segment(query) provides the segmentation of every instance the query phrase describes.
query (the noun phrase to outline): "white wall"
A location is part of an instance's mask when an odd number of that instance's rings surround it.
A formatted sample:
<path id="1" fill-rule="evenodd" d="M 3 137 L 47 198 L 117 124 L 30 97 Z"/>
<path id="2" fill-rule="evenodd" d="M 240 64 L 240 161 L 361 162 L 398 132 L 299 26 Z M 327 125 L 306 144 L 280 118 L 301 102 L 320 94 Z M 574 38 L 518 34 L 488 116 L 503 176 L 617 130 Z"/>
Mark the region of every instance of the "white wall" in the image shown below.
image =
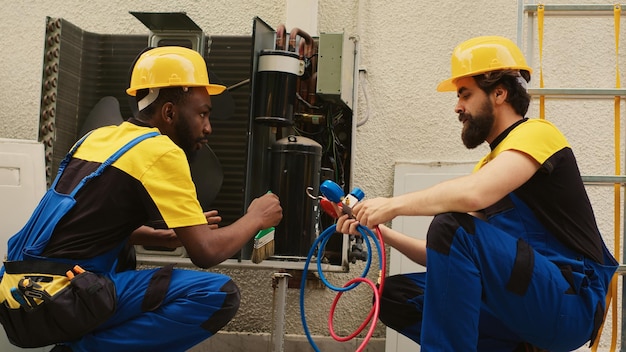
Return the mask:
<path id="1" fill-rule="evenodd" d="M 460 126 L 453 111 L 455 93 L 436 93 L 435 88 L 439 81 L 448 77 L 450 53 L 456 44 L 473 36 L 496 34 L 516 39 L 518 0 L 428 1 L 401 0 L 393 2 L 378 0 L 318 0 L 318 28 L 320 32 L 344 31 L 359 38 L 360 64 L 367 72 L 368 101 L 360 91 L 356 112 L 359 119 L 369 115 L 369 121 L 357 129 L 354 177 L 354 185 L 362 188 L 369 197 L 391 195 L 393 191 L 393 164 L 399 161 L 468 161 L 478 159 L 486 150 L 484 145 L 468 153 L 459 141 Z M 0 81 L 3 85 L 0 95 L 0 137 L 37 140 L 45 16 L 62 17 L 86 30 L 98 33 L 146 34 L 145 28 L 128 11 L 184 11 L 209 34 L 249 35 L 251 31 L 252 18 L 257 15 L 273 26 L 286 20 L 286 1 L 276 0 L 261 1 L 225 0 L 204 1 L 196 0 L 163 1 L 79 0 L 49 1 L 40 0 L 20 1 L 0 0 L 3 18 L 0 23 Z M 546 19 L 545 53 L 543 58 L 546 86 L 560 87 L 575 86 L 613 87 L 615 83 L 615 48 L 612 17 L 596 16 L 577 20 L 571 17 Z M 546 116 L 564 130 L 578 156 L 583 174 L 613 174 L 613 102 L 609 101 L 568 99 L 558 101 L 548 100 Z M 611 189 L 601 187 L 590 190 L 601 228 L 611 246 L 613 235 L 613 197 Z M 626 48 L 622 45 L 620 52 L 621 81 L 626 83 Z M 612 4 L 610 0 L 556 0 L 549 3 L 589 3 Z M 324 334 L 326 311 L 322 311 L 314 330 Z M 245 282 L 256 280 L 247 272 L 240 272 L 238 281 Z M 607 348 L 610 320 L 603 335 L 603 348 Z M 294 321 L 288 333 L 299 333 L 299 323 Z M 621 39 L 626 38 L 626 24 L 621 24 Z M 539 80 L 536 73 L 530 85 L 537 88 Z M 537 117 L 536 102 L 528 115 Z M 287 318 L 298 320 L 296 308 Z M 244 325 L 241 320 L 231 325 L 237 328 Z M 538 68 L 536 49 L 533 67 Z M 626 112 L 621 102 L 622 122 Z M 320 300 L 329 300 L 321 294 Z"/>

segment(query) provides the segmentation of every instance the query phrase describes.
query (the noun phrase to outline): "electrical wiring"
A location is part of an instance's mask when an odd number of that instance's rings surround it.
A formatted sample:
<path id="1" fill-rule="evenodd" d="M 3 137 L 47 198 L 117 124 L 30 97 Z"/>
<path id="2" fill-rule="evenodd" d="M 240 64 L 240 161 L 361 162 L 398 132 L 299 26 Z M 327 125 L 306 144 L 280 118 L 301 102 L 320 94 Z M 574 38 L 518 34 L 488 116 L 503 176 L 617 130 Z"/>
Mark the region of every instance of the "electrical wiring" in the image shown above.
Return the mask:
<path id="1" fill-rule="evenodd" d="M 322 160 L 323 166 L 333 170 L 333 179 L 338 181 L 342 186 L 345 182 L 345 169 L 349 156 L 346 145 L 346 141 L 342 141 L 336 130 L 340 129 L 343 134 L 347 133 L 342 130 L 351 124 L 345 112 L 345 108 L 332 103 L 320 101 L 317 105 L 312 105 L 296 92 L 296 97 L 299 103 L 302 104 L 301 109 L 294 113 L 294 118 L 299 119 L 300 124 L 294 124 L 292 127 L 295 134 L 310 138 L 316 141 L 322 146 Z M 311 116 L 320 116 L 319 124 L 311 122 Z M 314 112 L 307 111 L 308 109 L 315 110 Z"/>
<path id="2" fill-rule="evenodd" d="M 367 86 L 367 75 L 365 70 L 359 70 L 359 82 L 362 84 L 360 85 L 362 89 L 366 107 L 365 116 L 365 117 L 360 120 L 356 122 L 356 127 L 359 127 L 363 125 L 369 120 L 370 114 L 369 94 Z"/>
<path id="3" fill-rule="evenodd" d="M 386 259 L 383 239 L 378 227 L 376 227 L 376 235 L 367 227 L 359 225 L 358 230 L 363 238 L 368 250 L 368 254 L 365 267 L 361 275 L 349 281 L 342 287 L 335 286 L 329 282 L 323 274 L 321 256 L 329 239 L 336 231 L 336 225 L 331 225 L 320 234 L 311 247 L 307 256 L 304 266 L 304 273 L 308 272 L 308 269 L 313 256 L 317 253 L 316 265 L 319 276 L 324 285 L 334 291 L 338 292 L 332 304 L 329 314 L 328 324 L 331 336 L 336 340 L 342 342 L 348 341 L 352 339 L 362 332 L 369 323 L 370 327 L 360 346 L 355 350 L 358 352 L 363 351 L 374 332 L 380 309 L 380 298 L 384 285 L 384 277 L 386 269 L 385 259 Z M 345 337 L 338 336 L 334 330 L 333 319 L 338 301 L 343 293 L 356 287 L 361 283 L 365 283 L 374 291 L 374 302 L 370 311 L 367 317 L 359 327 L 350 335 Z M 315 351 L 320 351 L 312 338 L 306 321 L 304 299 L 306 283 L 306 274 L 303 274 L 301 283 L 300 294 L 300 312 L 303 328 L 309 342 Z M 379 279 L 377 285 L 366 277 L 370 269 L 372 258 L 372 248 L 370 240 L 374 242 L 379 256 Z"/>

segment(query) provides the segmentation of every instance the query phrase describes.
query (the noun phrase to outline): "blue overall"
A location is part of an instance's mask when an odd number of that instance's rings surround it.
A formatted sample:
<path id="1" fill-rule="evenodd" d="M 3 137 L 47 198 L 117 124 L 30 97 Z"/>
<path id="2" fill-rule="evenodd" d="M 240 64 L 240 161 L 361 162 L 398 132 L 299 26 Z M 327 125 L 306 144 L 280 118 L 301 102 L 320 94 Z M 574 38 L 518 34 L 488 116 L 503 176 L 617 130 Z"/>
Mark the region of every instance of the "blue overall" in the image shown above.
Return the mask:
<path id="1" fill-rule="evenodd" d="M 239 306 L 239 290 L 229 277 L 219 274 L 188 270 L 174 270 L 170 267 L 144 270 L 134 270 L 116 273 L 115 269 L 119 251 L 124 247 L 125 243 L 106 253 L 86 260 L 74 260 L 44 257 L 40 255 L 48 242 L 57 223 L 76 204 L 74 197 L 84 184 L 101 173 L 127 151 L 142 140 L 160 135 L 154 131 L 134 139 L 114 154 L 95 171 L 83 179 L 70 194 L 61 194 L 55 191 L 55 187 L 69 161 L 86 136 L 79 140 L 61 163 L 57 176 L 24 228 L 8 241 L 8 260 L 13 261 L 32 259 L 56 261 L 80 266 L 86 270 L 108 277 L 115 285 L 117 297 L 117 308 L 113 316 L 92 332 L 77 341 L 63 341 L 74 351 L 134 351 L 184 351 L 212 336 L 234 316 Z M 0 273 L 4 274 L 4 266 Z"/>
<path id="2" fill-rule="evenodd" d="M 571 351 L 594 339 L 603 318 L 606 292 L 618 264 L 604 245 L 604 265 L 591 260 L 567 248 L 543 227 L 529 208 L 515 194 L 510 194 L 507 200 L 509 207 L 484 221 L 468 214 L 448 213 L 435 216 L 427 233 L 427 272 L 393 276 L 387 280 L 381 303 L 381 321 L 421 345 L 421 351 L 513 351 L 524 342 L 549 351 Z"/>

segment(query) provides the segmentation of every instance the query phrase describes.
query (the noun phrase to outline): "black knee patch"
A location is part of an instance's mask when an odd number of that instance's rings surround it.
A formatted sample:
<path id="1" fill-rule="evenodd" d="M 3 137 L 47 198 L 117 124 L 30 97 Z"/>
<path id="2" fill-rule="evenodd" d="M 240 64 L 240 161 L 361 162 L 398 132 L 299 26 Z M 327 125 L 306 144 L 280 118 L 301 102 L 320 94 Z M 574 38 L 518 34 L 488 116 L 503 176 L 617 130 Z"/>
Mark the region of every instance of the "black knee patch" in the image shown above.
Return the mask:
<path id="1" fill-rule="evenodd" d="M 233 281 L 230 280 L 221 287 L 220 291 L 225 292 L 226 296 L 221 308 L 216 312 L 206 321 L 200 326 L 213 334 L 215 334 L 223 327 L 236 315 L 240 304 L 240 293 L 239 289 Z"/>
<path id="2" fill-rule="evenodd" d="M 175 264 L 169 264 L 154 272 L 151 278 L 142 302 L 142 311 L 144 312 L 153 311 L 159 308 L 166 297 L 168 292 L 174 265 Z"/>
<path id="3" fill-rule="evenodd" d="M 459 227 L 462 227 L 468 234 L 475 234 L 475 224 L 471 215 L 463 213 L 445 213 L 443 214 L 436 215 L 431 223 L 427 233 L 427 248 L 432 249 L 443 254 L 448 255 L 455 234 Z"/>
<path id="4" fill-rule="evenodd" d="M 509 281 L 506 286 L 508 290 L 519 295 L 524 295 L 528 288 L 531 282 L 534 265 L 534 253 L 532 248 L 528 243 L 521 239 L 518 239 L 517 244 L 517 250 L 515 260 Z"/>
<path id="5" fill-rule="evenodd" d="M 596 306 L 596 310 L 594 316 L 594 326 L 590 340 L 590 342 L 589 346 L 591 347 L 594 343 L 596 339 L 598 336 L 599 331 L 602 325 L 604 318 L 604 307 L 601 301 L 598 301 L 597 305 Z"/>
<path id="6" fill-rule="evenodd" d="M 422 319 L 422 311 L 416 308 L 415 304 L 408 302 L 416 297 L 424 294 L 424 291 L 412 281 L 403 275 L 394 275 L 385 279 L 382 295 L 380 298 L 380 305 L 379 320 L 389 327 L 397 331 L 401 331 L 405 328 L 414 324 Z"/>
<path id="7" fill-rule="evenodd" d="M 561 271 L 561 273 L 568 283 L 570 287 L 565 291 L 565 294 L 571 294 L 575 295 L 577 294 L 574 275 L 573 272 L 571 265 L 564 265 L 559 267 Z"/>

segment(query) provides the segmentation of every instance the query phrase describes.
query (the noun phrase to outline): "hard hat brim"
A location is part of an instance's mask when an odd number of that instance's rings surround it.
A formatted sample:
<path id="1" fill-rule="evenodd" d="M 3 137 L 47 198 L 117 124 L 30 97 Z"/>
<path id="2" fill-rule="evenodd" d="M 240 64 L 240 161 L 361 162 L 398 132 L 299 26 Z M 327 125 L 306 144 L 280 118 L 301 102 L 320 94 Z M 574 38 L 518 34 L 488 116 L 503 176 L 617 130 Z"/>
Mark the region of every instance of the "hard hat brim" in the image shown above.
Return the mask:
<path id="1" fill-rule="evenodd" d="M 456 86 L 454 83 L 454 81 L 462 77 L 454 77 L 441 82 L 438 84 L 437 89 L 438 92 L 443 92 L 456 91 Z"/>
<path id="2" fill-rule="evenodd" d="M 209 95 L 218 95 L 222 93 L 226 90 L 226 87 L 222 85 L 213 84 L 209 84 L 206 88 Z"/>
<path id="3" fill-rule="evenodd" d="M 209 95 L 218 95 L 222 93 L 226 90 L 226 86 L 215 84 L 209 84 L 207 85 L 187 85 L 187 87 L 206 87 L 207 91 Z M 169 86 L 152 86 L 129 88 L 126 91 L 127 94 L 131 96 L 135 96 L 137 91 L 143 89 L 158 88 L 162 88 L 183 87 L 181 86 Z"/>
<path id="4" fill-rule="evenodd" d="M 530 74 L 532 74 L 532 68 L 525 66 L 521 66 L 519 67 L 515 66 L 513 67 L 503 67 L 496 70 L 485 70 L 473 72 L 471 74 L 458 76 L 456 77 L 452 77 L 439 83 L 437 87 L 437 92 L 443 92 L 456 91 L 457 89 L 456 85 L 454 82 L 461 78 L 470 77 L 486 73 L 488 72 L 504 70 L 508 69 L 522 71 L 526 71 Z"/>

